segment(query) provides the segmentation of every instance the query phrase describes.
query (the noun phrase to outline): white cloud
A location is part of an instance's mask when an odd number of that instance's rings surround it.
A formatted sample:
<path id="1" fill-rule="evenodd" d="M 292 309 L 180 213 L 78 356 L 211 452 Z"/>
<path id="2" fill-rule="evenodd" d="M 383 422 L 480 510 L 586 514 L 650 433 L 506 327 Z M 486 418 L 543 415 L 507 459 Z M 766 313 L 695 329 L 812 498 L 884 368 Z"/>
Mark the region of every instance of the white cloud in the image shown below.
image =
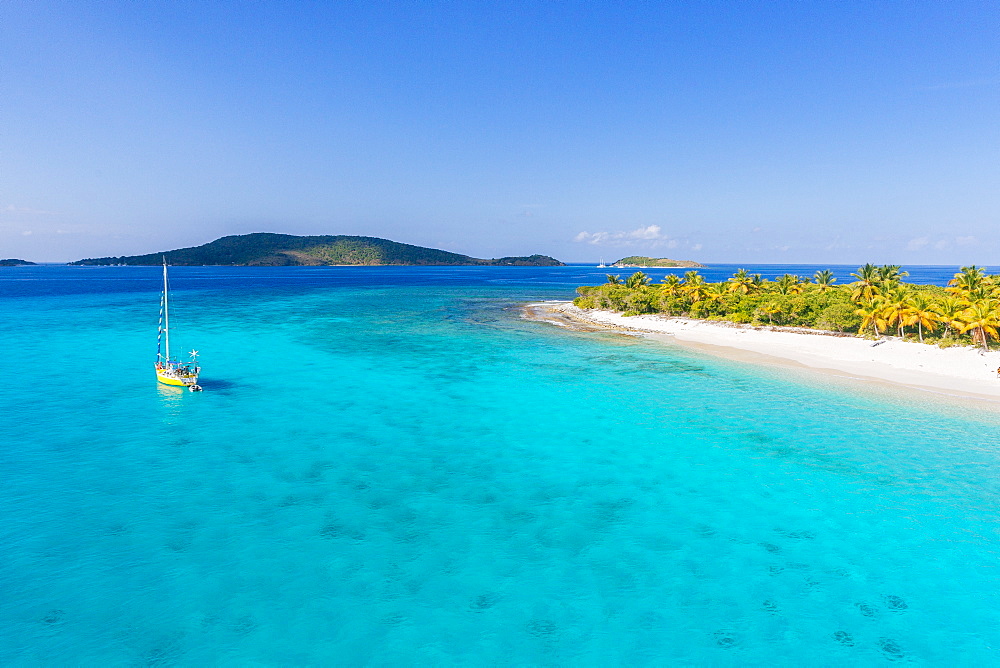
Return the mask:
<path id="1" fill-rule="evenodd" d="M 631 245 L 635 242 L 648 241 L 657 242 L 653 245 L 666 245 L 670 247 L 676 247 L 676 241 L 663 234 L 660 225 L 650 225 L 629 231 L 601 232 L 591 233 L 584 231 L 575 236 L 573 241 L 595 245 L 623 246 Z"/>
<path id="2" fill-rule="evenodd" d="M 581 232 L 574 237 L 574 242 L 611 247 L 634 247 L 638 250 L 651 251 L 655 249 L 674 249 L 681 248 L 699 252 L 703 247 L 703 243 L 694 243 L 689 239 L 671 237 L 664 233 L 661 227 L 657 225 L 650 225 L 626 231 Z"/>
<path id="3" fill-rule="evenodd" d="M 651 225 L 645 228 L 639 228 L 629 233 L 628 234 L 629 238 L 648 240 L 653 240 L 661 238 L 661 227 L 656 225 Z"/>
<path id="4" fill-rule="evenodd" d="M 963 236 L 961 237 L 956 237 L 955 242 L 957 245 L 964 246 L 976 244 L 978 241 L 976 237 L 972 236 Z"/>
<path id="5" fill-rule="evenodd" d="M 22 232 L 22 236 L 29 236 L 33 234 L 33 231 L 31 230 L 25 230 L 23 231 Z"/>
<path id="6" fill-rule="evenodd" d="M 941 239 L 934 244 L 934 248 L 937 250 L 943 250 L 947 248 L 950 244 L 947 240 Z"/>
<path id="7" fill-rule="evenodd" d="M 911 251 L 916 251 L 920 250 L 924 247 L 929 244 L 929 239 L 927 236 L 925 236 L 912 239 L 907 243 L 906 250 Z"/>

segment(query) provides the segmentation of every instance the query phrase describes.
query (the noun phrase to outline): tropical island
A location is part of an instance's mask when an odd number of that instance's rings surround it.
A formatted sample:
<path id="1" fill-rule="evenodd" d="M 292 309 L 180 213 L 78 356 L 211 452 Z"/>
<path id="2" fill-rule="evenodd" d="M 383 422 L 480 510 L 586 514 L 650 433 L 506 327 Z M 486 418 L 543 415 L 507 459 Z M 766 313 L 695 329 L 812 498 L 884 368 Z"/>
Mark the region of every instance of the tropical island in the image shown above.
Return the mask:
<path id="1" fill-rule="evenodd" d="M 839 332 L 857 331 L 858 335 L 876 336 L 891 332 L 899 337 L 942 346 L 976 344 L 988 350 L 988 340 L 1000 338 L 1000 275 L 987 275 L 983 269 L 975 266 L 962 267 L 946 287 L 902 282 L 908 274 L 897 265 L 878 266 L 867 264 L 851 275 L 858 281 L 838 287 L 831 270 L 817 271 L 811 281 L 788 273 L 773 282 L 741 269 L 724 282 L 709 283 L 696 271 L 686 272 L 683 278 L 669 273 L 660 284 L 654 284 L 646 274 L 638 271 L 623 281 L 618 275 L 608 275 L 604 285 L 580 287 L 574 304 L 581 309 L 603 309 L 630 315 L 653 313 L 743 324 L 800 327 Z"/>
<path id="2" fill-rule="evenodd" d="M 356 236 L 301 236 L 271 233 L 253 233 L 227 236 L 199 246 L 141 255 L 83 259 L 69 264 L 76 265 L 159 265 L 165 260 L 168 264 L 183 266 L 211 265 L 232 266 L 350 266 L 405 265 L 434 266 L 563 266 L 562 262 L 545 255 L 534 255 L 484 259 L 372 237 Z"/>
<path id="3" fill-rule="evenodd" d="M 743 362 L 810 367 L 819 372 L 904 385 L 920 389 L 1000 400 L 1000 352 L 990 351 L 990 342 L 1000 338 L 1000 275 L 989 275 L 979 266 L 962 267 L 945 287 L 903 282 L 908 274 L 896 265 L 878 266 L 867 264 L 851 275 L 857 280 L 840 286 L 830 270 L 817 271 L 810 280 L 789 273 L 771 281 L 741 269 L 724 282 L 708 282 L 696 271 L 687 271 L 683 277 L 668 275 L 657 285 L 641 271 L 626 278 L 609 274 L 604 285 L 579 287 L 574 302 L 527 305 L 526 316 L 575 329 L 616 330 L 675 343 Z"/>
<path id="4" fill-rule="evenodd" d="M 36 263 L 23 260 L 19 259 L 0 259 L 0 267 L 25 266 L 31 266 L 36 264 Z"/>
<path id="5" fill-rule="evenodd" d="M 667 258 L 656 258 L 644 256 L 628 256 L 613 263 L 611 266 L 615 268 L 647 268 L 651 267 L 660 268 L 703 268 L 705 265 L 693 261 L 683 260 L 675 260 Z"/>

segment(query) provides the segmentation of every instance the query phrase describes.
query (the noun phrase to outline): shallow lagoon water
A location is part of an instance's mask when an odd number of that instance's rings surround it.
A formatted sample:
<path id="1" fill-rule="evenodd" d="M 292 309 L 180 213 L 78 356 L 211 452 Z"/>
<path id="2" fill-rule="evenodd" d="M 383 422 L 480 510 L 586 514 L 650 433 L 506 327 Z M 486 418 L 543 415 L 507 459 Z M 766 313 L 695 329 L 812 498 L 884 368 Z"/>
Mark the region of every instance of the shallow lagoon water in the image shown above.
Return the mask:
<path id="1" fill-rule="evenodd" d="M 0 275 L 0 344 L 26 381 L 0 387 L 3 493 L 0 497 L 0 662 L 5 665 L 404 664 L 763 664 L 994 661 L 1000 638 L 1000 589 L 997 576 L 1000 420 L 991 412 L 814 380 L 618 335 L 568 332 L 519 318 L 525 300 L 566 298 L 594 269 L 402 268 L 255 269 L 175 268 L 173 344 L 202 351 L 204 394 L 156 385 L 152 372 L 158 298 L 157 268 L 36 268 L 9 269 Z"/>

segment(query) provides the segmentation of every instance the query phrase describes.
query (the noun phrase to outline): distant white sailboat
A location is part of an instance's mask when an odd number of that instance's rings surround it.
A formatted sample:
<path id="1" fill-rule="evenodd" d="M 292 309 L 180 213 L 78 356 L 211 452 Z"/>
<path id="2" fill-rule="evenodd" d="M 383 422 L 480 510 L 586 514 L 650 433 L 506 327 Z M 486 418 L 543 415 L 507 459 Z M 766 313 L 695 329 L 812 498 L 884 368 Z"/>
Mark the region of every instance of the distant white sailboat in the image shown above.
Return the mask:
<path id="1" fill-rule="evenodd" d="M 606 268 L 606 265 L 602 257 L 600 264 L 596 267 L 601 268 Z"/>

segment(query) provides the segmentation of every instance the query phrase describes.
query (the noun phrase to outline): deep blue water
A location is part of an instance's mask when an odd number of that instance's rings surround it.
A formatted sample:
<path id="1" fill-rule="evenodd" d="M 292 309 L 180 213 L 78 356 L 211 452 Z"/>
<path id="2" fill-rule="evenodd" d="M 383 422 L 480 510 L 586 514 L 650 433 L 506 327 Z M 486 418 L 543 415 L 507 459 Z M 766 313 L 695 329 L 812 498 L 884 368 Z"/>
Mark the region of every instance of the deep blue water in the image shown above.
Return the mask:
<path id="1" fill-rule="evenodd" d="M 172 290 L 204 289 L 208 286 L 233 290 L 256 290 L 262 288 L 310 289 L 337 286 L 382 286 L 453 285 L 457 286 L 486 285 L 527 285 L 535 287 L 562 288 L 555 298 L 572 297 L 575 286 L 601 284 L 609 273 L 626 277 L 640 269 L 616 269 L 577 264 L 563 267 L 526 268 L 480 267 L 357 267 L 341 272 L 325 267 L 248 268 L 194 267 L 177 268 L 172 275 Z M 31 266 L 0 269 L 0 297 L 31 297 L 87 293 L 124 292 L 144 292 L 158 288 L 159 274 L 151 268 L 131 267 L 105 267 Z M 714 264 L 696 270 L 710 282 L 724 281 L 741 267 L 772 280 L 788 272 L 809 279 L 818 270 L 831 269 L 840 285 L 856 280 L 850 275 L 859 269 L 853 265 L 780 265 Z M 907 266 L 908 282 L 945 285 L 960 268 L 950 266 Z M 683 274 L 687 269 L 650 269 L 642 270 L 658 282 L 668 273 Z M 1000 267 L 987 268 L 988 273 L 1000 273 Z"/>
<path id="2" fill-rule="evenodd" d="M 10 374 L 0 389 L 0 593 L 0 665 L 650 664 L 761 665 L 996 662 L 1000 633 L 997 507 L 1000 500 L 1000 418 L 977 405 L 943 404 L 790 371 L 741 365 L 640 339 L 566 331 L 520 318 L 519 303 L 572 297 L 575 285 L 600 282 L 606 270 L 574 268 L 180 268 L 172 269 L 174 346 L 201 350 L 205 393 L 193 394 L 156 384 L 152 372 L 158 305 L 158 268 L 0 268 L 0 342 Z M 910 268 L 912 280 L 944 283 L 957 268 Z M 771 266 L 747 270 L 808 275 L 820 267 Z M 737 268 L 713 266 L 700 272 L 717 281 Z M 854 267 L 832 267 L 845 283 Z"/>

